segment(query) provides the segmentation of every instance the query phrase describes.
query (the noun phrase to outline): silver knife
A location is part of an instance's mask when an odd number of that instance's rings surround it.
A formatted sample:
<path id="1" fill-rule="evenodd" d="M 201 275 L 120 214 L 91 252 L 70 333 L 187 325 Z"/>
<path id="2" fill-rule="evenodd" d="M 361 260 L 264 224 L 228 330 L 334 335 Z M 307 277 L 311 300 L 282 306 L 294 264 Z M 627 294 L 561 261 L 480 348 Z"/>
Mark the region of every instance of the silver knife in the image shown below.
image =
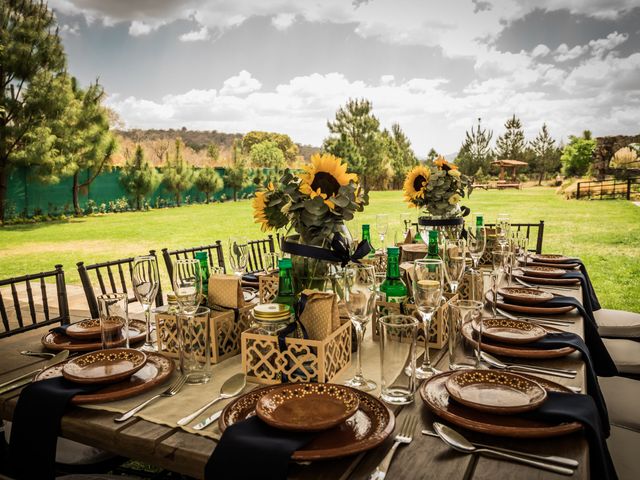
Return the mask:
<path id="1" fill-rule="evenodd" d="M 209 417 L 192 427 L 193 428 L 197 430 L 201 430 L 205 428 L 218 419 L 221 415 L 223 410 L 219 410 L 213 414 Z"/>
<path id="2" fill-rule="evenodd" d="M 52 358 L 44 363 L 43 367 L 26 373 L 4 383 L 0 384 L 0 393 L 3 393 L 19 387 L 31 382 L 32 379 L 35 375 L 48 368 L 64 361 L 69 357 L 69 350 L 63 350 L 57 354 Z"/>

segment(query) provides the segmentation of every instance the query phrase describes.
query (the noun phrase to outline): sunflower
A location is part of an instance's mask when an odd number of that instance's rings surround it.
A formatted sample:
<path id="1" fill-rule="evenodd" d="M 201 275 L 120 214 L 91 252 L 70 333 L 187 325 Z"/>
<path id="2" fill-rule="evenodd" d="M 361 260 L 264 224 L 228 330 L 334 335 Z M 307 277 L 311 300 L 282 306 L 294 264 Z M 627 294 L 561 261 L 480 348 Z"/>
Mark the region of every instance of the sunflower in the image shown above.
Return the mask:
<path id="1" fill-rule="evenodd" d="M 341 159 L 330 154 L 316 154 L 311 157 L 311 164 L 305 168 L 305 173 L 300 174 L 301 183 L 299 189 L 300 192 L 312 198 L 319 196 L 323 199 L 325 204 L 331 209 L 335 209 L 335 204 L 331 199 L 337 196 L 340 187 L 347 185 L 352 181 L 358 183 L 358 175 L 347 173 L 347 164 L 343 163 Z"/>
<path id="2" fill-rule="evenodd" d="M 273 183 L 270 183 L 265 190 L 257 192 L 252 204 L 254 212 L 254 222 L 260 224 L 263 232 L 276 228 L 280 228 L 286 224 L 287 220 L 286 216 L 282 211 L 283 207 L 280 206 L 283 200 L 283 192 L 275 190 Z M 275 205 L 269 206 L 273 199 L 280 199 Z"/>
<path id="3" fill-rule="evenodd" d="M 406 176 L 403 188 L 404 191 L 405 201 L 412 203 L 419 199 L 424 200 L 425 190 L 431 175 L 430 169 L 422 165 L 418 165 L 411 170 Z"/>
<path id="4" fill-rule="evenodd" d="M 261 231 L 266 232 L 272 228 L 267 217 L 266 210 L 267 203 L 265 197 L 268 192 L 273 190 L 273 185 L 270 183 L 266 191 L 261 191 L 257 192 L 252 204 L 254 212 L 254 222 L 260 224 L 261 224 Z"/>
<path id="5" fill-rule="evenodd" d="M 440 169 L 446 171 L 457 170 L 458 168 L 457 166 L 448 162 L 444 157 L 440 156 L 434 161 L 434 165 L 438 167 Z"/>
<path id="6" fill-rule="evenodd" d="M 461 195 L 460 195 L 456 193 L 449 197 L 448 202 L 449 204 L 454 205 L 455 205 L 461 201 L 462 199 Z"/>

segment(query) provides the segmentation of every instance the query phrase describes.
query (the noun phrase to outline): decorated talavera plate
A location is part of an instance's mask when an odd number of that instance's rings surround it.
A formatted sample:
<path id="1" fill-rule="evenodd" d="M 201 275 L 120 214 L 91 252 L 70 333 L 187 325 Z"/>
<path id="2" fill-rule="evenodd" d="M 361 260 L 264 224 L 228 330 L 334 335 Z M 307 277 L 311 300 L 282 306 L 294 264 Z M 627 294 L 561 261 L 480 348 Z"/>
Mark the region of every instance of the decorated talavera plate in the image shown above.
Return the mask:
<path id="1" fill-rule="evenodd" d="M 524 344 L 534 342 L 544 337 L 548 333 L 545 329 L 538 325 L 529 322 L 504 318 L 487 318 L 482 320 L 482 336 L 499 342 L 518 344 Z M 477 322 L 473 322 L 473 328 L 478 333 L 480 324 Z"/>
<path id="2" fill-rule="evenodd" d="M 145 353 L 139 350 L 123 348 L 108 349 L 100 350 L 79 356 L 65 363 L 62 373 L 65 378 L 73 382 L 87 384 L 112 383 L 126 379 L 142 368 L 147 360 Z"/>

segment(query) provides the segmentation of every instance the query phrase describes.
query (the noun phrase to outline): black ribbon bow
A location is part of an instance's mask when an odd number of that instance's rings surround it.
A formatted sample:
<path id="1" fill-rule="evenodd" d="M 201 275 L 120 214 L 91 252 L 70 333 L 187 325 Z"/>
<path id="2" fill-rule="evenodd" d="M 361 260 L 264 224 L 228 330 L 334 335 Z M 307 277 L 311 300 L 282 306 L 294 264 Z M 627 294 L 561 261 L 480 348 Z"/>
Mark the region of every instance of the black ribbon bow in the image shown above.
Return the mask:
<path id="1" fill-rule="evenodd" d="M 350 250 L 350 245 L 347 239 L 341 233 L 335 233 L 330 245 L 330 249 L 321 247 L 297 243 L 285 239 L 282 243 L 282 251 L 295 255 L 333 262 L 339 263 L 344 267 L 350 262 L 354 262 L 359 263 L 360 260 L 370 253 L 373 249 L 367 240 L 361 240 L 352 254 Z"/>

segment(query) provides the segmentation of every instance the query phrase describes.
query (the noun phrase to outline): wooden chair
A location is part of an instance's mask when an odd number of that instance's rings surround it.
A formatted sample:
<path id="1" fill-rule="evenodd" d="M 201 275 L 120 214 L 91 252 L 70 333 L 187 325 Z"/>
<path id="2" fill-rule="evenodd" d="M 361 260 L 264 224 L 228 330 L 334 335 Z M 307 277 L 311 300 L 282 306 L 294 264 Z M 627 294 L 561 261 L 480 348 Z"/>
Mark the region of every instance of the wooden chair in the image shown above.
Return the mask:
<path id="1" fill-rule="evenodd" d="M 248 241 L 248 254 L 247 273 L 254 273 L 263 271 L 265 267 L 265 259 L 262 258 L 268 253 L 275 253 L 275 247 L 273 235 L 270 234 L 266 239 L 252 240 Z"/>
<path id="2" fill-rule="evenodd" d="M 62 266 L 57 264 L 55 270 L 34 274 L 28 274 L 23 276 L 0 280 L 0 314 L 4 331 L 0 332 L 0 338 L 6 337 L 46 325 L 55 323 L 68 324 L 70 319 L 64 272 Z M 46 278 L 55 280 L 57 304 L 57 313 L 52 312 L 50 307 L 47 287 L 53 288 L 45 282 Z M 23 292 L 23 285 L 26 292 L 29 311 L 28 318 L 23 317 L 19 294 Z M 42 305 L 42 312 L 37 312 L 34 296 L 34 290 L 40 290 Z M 2 291 L 10 290 L 11 302 L 5 301 Z"/>
<path id="3" fill-rule="evenodd" d="M 539 223 L 512 223 L 510 228 L 526 232 L 526 237 L 529 241 L 529 251 L 538 254 L 542 254 L 542 248 L 544 229 L 544 221 L 540 219 Z M 495 228 L 495 224 L 486 224 L 486 228 Z M 533 248 L 532 238 L 535 238 L 535 248 Z"/>
<path id="4" fill-rule="evenodd" d="M 226 268 L 224 259 L 222 243 L 218 239 L 214 244 L 176 250 L 169 250 L 166 248 L 161 249 L 170 282 L 172 282 L 173 276 L 173 256 L 176 260 L 180 259 L 195 258 L 195 253 L 204 251 L 208 252 L 209 262 L 209 266 L 220 266 L 226 273 Z"/>
<path id="5" fill-rule="evenodd" d="M 92 318 L 99 318 L 99 312 L 98 304 L 94 287 L 91 277 L 94 276 L 97 280 L 101 294 L 112 293 L 123 293 L 127 294 L 129 303 L 137 303 L 131 284 L 131 280 L 134 257 L 121 259 L 88 265 L 83 262 L 77 262 L 78 271 Z M 163 306 L 162 294 L 162 290 L 160 285 L 156 298 L 156 306 Z M 156 257 L 155 250 L 150 250 L 148 255 Z"/>

